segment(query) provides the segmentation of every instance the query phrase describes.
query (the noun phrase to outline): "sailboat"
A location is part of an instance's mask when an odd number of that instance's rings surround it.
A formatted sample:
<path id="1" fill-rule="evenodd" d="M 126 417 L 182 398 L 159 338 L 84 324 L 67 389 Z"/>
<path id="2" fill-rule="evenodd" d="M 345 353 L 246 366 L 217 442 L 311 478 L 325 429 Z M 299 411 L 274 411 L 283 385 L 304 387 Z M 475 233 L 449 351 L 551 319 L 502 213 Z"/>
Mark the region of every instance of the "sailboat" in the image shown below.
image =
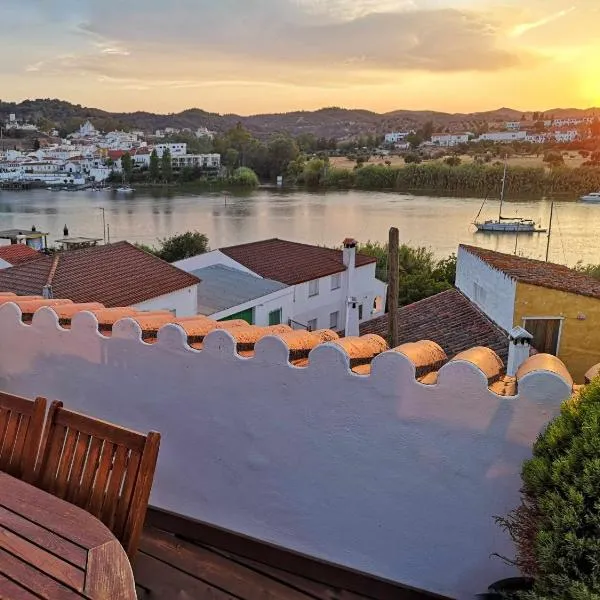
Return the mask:
<path id="1" fill-rule="evenodd" d="M 477 221 L 484 207 L 486 201 L 485 199 L 473 223 L 478 231 L 494 233 L 544 233 L 546 229 L 538 228 L 533 220 L 516 217 L 502 217 L 502 210 L 505 198 L 505 194 L 507 174 L 507 163 L 505 160 L 500 200 L 499 215 L 498 220 Z"/>
<path id="2" fill-rule="evenodd" d="M 122 185 L 116 188 L 116 192 L 122 194 L 132 194 L 135 190 L 135 189 L 126 184 L 125 177 L 124 173 L 123 175 L 122 180 Z"/>

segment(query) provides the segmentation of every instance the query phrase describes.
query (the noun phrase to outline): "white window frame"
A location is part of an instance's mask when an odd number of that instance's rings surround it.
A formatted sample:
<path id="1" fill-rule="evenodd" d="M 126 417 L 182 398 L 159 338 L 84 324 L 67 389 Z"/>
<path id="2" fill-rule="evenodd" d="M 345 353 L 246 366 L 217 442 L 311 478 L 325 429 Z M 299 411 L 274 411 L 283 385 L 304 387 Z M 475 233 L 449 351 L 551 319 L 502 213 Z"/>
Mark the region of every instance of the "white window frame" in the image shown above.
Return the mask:
<path id="1" fill-rule="evenodd" d="M 559 330 L 557 339 L 556 350 L 556 356 L 558 357 L 560 350 L 562 336 L 565 319 L 565 317 L 561 316 L 523 316 L 522 319 L 522 326 L 525 330 L 526 321 L 539 320 L 556 320 L 560 321 Z"/>
<path id="2" fill-rule="evenodd" d="M 339 311 L 335 311 L 331 313 L 330 314 L 330 323 L 329 328 L 333 330 L 335 330 L 339 329 L 339 319 L 340 313 Z M 334 318 L 332 317 L 335 317 L 335 321 L 334 323 Z"/>
<path id="3" fill-rule="evenodd" d="M 315 279 L 308 282 L 308 296 L 309 298 L 318 296 L 319 294 L 319 279 Z"/>
<path id="4" fill-rule="evenodd" d="M 331 291 L 333 291 L 337 290 L 341 288 L 342 280 L 341 282 L 342 277 L 342 273 L 336 273 L 331 276 Z"/>

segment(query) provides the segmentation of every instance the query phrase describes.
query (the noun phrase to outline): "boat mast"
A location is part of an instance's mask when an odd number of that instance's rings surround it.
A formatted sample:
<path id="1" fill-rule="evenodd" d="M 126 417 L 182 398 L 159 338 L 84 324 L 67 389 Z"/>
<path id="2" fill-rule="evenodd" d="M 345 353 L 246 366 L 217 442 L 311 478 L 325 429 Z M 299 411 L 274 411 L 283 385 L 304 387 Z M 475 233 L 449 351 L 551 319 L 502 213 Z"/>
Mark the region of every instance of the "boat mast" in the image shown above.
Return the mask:
<path id="1" fill-rule="evenodd" d="M 505 157 L 504 169 L 504 173 L 503 175 L 501 193 L 500 200 L 499 219 L 502 219 L 501 212 L 502 214 L 502 210 L 505 194 L 506 179 L 507 173 L 507 157 Z"/>
<path id="2" fill-rule="evenodd" d="M 554 205 L 554 201 L 552 201 L 551 206 L 550 220 L 548 232 L 547 237 L 546 261 L 547 263 L 549 259 L 550 244 L 552 228 L 553 216 Z"/>

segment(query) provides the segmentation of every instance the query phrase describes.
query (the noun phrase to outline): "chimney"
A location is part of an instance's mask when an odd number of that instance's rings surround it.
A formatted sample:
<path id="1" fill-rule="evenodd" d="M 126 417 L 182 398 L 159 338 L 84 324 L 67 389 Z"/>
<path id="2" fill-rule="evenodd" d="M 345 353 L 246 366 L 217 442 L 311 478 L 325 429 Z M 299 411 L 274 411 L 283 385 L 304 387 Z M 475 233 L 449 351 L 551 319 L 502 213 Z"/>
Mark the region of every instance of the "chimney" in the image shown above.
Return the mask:
<path id="1" fill-rule="evenodd" d="M 521 365 L 529 358 L 530 354 L 532 335 L 523 328 L 519 326 L 512 329 L 509 333 L 509 349 L 507 369 L 507 376 L 515 376 Z"/>
<path id="2" fill-rule="evenodd" d="M 358 301 L 355 292 L 355 279 L 356 253 L 357 241 L 352 238 L 346 238 L 343 243 L 343 262 L 346 268 L 346 307 L 345 334 L 347 337 L 354 336 L 359 336 L 359 318 Z"/>
<path id="3" fill-rule="evenodd" d="M 52 286 L 50 285 L 44 285 L 43 288 L 42 294 L 44 299 L 53 299 L 53 293 Z"/>
<path id="4" fill-rule="evenodd" d="M 65 225 L 63 229 L 63 234 L 65 238 L 69 237 L 69 230 L 66 224 Z"/>

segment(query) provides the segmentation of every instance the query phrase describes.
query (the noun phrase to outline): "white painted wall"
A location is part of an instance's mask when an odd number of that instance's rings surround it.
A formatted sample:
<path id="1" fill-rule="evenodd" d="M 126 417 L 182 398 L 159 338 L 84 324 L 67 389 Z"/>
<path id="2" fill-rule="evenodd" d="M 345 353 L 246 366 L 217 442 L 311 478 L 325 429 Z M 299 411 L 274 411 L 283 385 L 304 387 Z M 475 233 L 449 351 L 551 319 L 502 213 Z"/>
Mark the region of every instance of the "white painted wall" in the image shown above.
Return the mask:
<path id="1" fill-rule="evenodd" d="M 281 323 L 286 325 L 293 314 L 293 288 L 289 287 L 272 293 L 265 296 L 220 312 L 208 316 L 216 320 L 220 320 L 227 317 L 250 308 L 254 308 L 254 324 L 260 326 L 269 326 L 269 312 L 282 309 L 282 318 Z"/>
<path id="2" fill-rule="evenodd" d="M 157 344 L 143 344 L 138 324 L 128 318 L 116 324 L 110 339 L 98 334 L 96 318 L 87 312 L 76 315 L 69 330 L 62 330 L 52 309 L 43 308 L 35 314 L 32 325 L 22 324 L 18 307 L 9 303 L 0 308 L 0 339 L 11 341 L 0 345 L 0 389 L 30 397 L 39 395 L 63 400 L 68 407 L 142 431 L 157 429 L 163 436 L 151 500 L 153 505 L 358 570 L 453 597 L 469 599 L 495 581 L 516 572 L 491 553 L 513 556 L 512 543 L 494 523 L 494 515 L 504 515 L 519 503 L 520 467 L 538 433 L 558 411 L 560 402 L 570 394 L 570 385 L 551 371 L 533 371 L 519 381 L 519 397 L 501 398 L 489 391 L 484 375 L 471 364 L 459 360 L 442 368 L 436 386 L 417 384 L 414 367 L 402 354 L 386 353 L 376 358 L 370 377 L 352 374 L 347 355 L 337 346 L 325 344 L 312 351 L 308 369 L 289 366 L 286 346 L 277 337 L 260 340 L 253 359 L 239 359 L 228 332 L 216 331 L 207 336 L 202 352 L 188 348 L 182 329 L 172 324 L 161 329 Z"/>
<path id="3" fill-rule="evenodd" d="M 134 307 L 144 311 L 159 310 L 169 310 L 174 311 L 177 317 L 193 316 L 197 314 L 197 285 L 193 285 L 169 294 L 165 295 L 134 305 Z"/>
<path id="4" fill-rule="evenodd" d="M 1 258 L 0 259 L 0 270 L 3 269 L 5 269 L 13 266 L 12 264 L 5 260 Z"/>
<path id="5" fill-rule="evenodd" d="M 457 258 L 456 287 L 482 310 L 489 318 L 506 331 L 510 331 L 513 327 L 514 310 L 516 297 L 516 281 L 498 270 L 493 268 L 486 263 L 463 248 L 459 247 Z"/>

